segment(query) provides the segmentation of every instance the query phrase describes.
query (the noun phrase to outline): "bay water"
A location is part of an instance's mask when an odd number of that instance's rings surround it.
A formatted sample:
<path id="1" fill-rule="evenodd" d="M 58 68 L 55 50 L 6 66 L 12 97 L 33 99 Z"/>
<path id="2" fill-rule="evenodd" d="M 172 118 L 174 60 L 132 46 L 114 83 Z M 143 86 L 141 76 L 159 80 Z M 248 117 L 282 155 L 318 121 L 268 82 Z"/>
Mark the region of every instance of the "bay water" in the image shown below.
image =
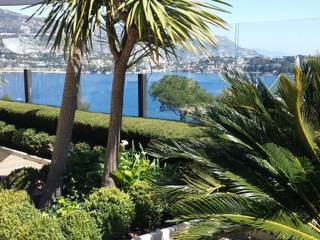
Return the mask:
<path id="1" fill-rule="evenodd" d="M 81 83 L 81 99 L 89 104 L 90 111 L 108 113 L 110 109 L 112 82 L 112 75 L 87 73 L 89 74 L 82 74 Z M 33 103 L 50 105 L 55 106 L 60 106 L 63 92 L 65 73 L 32 72 L 32 81 Z M 180 72 L 160 73 L 152 73 L 147 75 L 149 90 L 153 83 L 158 81 L 165 75 L 177 75 L 189 77 L 199 82 L 202 88 L 214 95 L 219 95 L 222 89 L 228 86 L 226 82 L 216 73 L 184 73 Z M 3 74 L 8 83 L 0 87 L 0 97 L 7 95 L 16 101 L 24 101 L 24 81 L 22 72 L 7 72 Z M 138 83 L 136 74 L 128 74 L 126 78 L 124 105 L 124 115 L 131 116 L 138 116 Z M 157 118 L 178 120 L 180 118 L 173 112 L 165 112 L 161 111 L 160 105 L 159 101 L 154 99 L 148 94 L 147 103 L 147 115 L 151 118 Z M 278 76 L 269 75 L 271 76 L 263 76 L 263 80 L 267 86 L 270 86 Z"/>

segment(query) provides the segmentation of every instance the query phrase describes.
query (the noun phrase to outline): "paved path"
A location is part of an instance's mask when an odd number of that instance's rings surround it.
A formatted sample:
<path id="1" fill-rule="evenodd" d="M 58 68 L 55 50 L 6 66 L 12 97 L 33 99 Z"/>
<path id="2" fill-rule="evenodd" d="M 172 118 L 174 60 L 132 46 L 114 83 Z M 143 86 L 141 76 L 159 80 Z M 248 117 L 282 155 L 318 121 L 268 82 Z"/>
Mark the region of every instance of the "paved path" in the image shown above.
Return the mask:
<path id="1" fill-rule="evenodd" d="M 26 157 L 22 156 L 24 155 L 16 154 L 13 152 L 6 150 L 0 148 L 0 178 L 4 177 L 10 174 L 14 170 L 26 167 L 31 167 L 39 169 L 45 164 L 38 162 L 26 159 Z"/>

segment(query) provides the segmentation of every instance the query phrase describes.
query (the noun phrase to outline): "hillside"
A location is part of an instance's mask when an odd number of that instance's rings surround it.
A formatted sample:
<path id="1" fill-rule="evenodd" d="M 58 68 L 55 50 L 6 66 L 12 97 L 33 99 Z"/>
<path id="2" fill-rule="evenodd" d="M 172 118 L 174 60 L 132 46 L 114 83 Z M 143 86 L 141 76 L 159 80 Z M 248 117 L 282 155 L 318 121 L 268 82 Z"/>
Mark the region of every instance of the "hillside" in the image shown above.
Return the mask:
<path id="1" fill-rule="evenodd" d="M 42 19 L 38 18 L 33 18 L 28 21 L 28 16 L 23 15 L 12 11 L 1 9 L 0 10 L 0 34 L 18 34 L 36 34 L 40 27 L 42 23 Z"/>
<path id="2" fill-rule="evenodd" d="M 19 37 L 28 35 L 34 36 L 40 28 L 42 23 L 42 19 L 38 18 L 34 18 L 27 21 L 28 17 L 24 15 L 11 11 L 0 9 L 0 35 L 1 39 L 8 37 Z M 209 51 L 213 56 L 217 56 L 221 57 L 224 56 L 228 57 L 234 55 L 235 46 L 234 42 L 223 36 L 217 36 L 219 46 L 217 49 L 211 46 L 208 46 Z M 259 54 L 255 51 L 250 49 L 241 48 L 240 46 L 239 51 L 239 56 L 246 57 L 256 56 Z M 184 49 L 178 47 L 178 52 L 181 58 L 188 58 L 193 59 L 195 58 L 194 54 L 191 54 Z M 29 46 L 28 38 L 25 38 L 20 41 L 24 41 Z M 95 44 L 99 50 L 101 44 L 97 43 Z M 19 44 L 16 39 L 16 44 Z"/>

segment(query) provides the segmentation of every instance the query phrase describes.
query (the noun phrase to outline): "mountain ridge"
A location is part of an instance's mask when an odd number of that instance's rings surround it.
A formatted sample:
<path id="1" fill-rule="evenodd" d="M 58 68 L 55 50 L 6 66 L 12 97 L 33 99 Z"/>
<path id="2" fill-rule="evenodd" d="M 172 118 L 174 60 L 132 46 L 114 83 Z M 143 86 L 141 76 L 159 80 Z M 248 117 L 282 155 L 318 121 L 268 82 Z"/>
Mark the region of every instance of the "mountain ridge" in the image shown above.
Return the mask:
<path id="1" fill-rule="evenodd" d="M 8 10 L 0 9 L 0 32 L 1 40 L 9 36 L 13 37 L 30 36 L 35 36 L 42 24 L 42 18 L 33 18 L 29 19 L 29 17 L 25 15 Z M 235 55 L 235 45 L 233 41 L 224 36 L 216 36 L 219 44 L 217 49 L 213 46 L 207 45 L 208 50 L 210 55 L 214 56 L 225 57 L 231 57 Z M 195 60 L 200 58 L 194 54 L 189 52 L 181 47 L 177 47 L 177 53 L 181 58 L 186 59 Z M 257 51 L 250 49 L 239 47 L 239 51 L 238 53 L 240 57 L 254 57 L 259 55 Z M 95 49 L 101 49 L 100 45 L 97 41 Z M 27 46 L 31 44 L 26 43 Z M 24 41 L 22 38 L 20 41 Z M 9 48 L 12 49 L 12 47 Z"/>

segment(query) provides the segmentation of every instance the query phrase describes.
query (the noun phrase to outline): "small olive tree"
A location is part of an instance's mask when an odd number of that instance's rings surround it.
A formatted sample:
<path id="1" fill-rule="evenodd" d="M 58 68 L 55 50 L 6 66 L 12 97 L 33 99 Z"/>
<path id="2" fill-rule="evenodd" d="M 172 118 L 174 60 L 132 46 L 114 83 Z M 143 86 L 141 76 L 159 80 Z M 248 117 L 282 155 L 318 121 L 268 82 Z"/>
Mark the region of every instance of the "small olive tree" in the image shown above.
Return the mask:
<path id="1" fill-rule="evenodd" d="M 213 102 L 214 98 L 211 94 L 207 92 L 200 86 L 198 82 L 190 78 L 174 75 L 167 75 L 162 78 L 159 82 L 154 82 L 150 90 L 150 93 L 153 98 L 158 100 L 161 104 L 161 108 L 168 111 L 173 111 L 180 116 L 180 121 L 185 121 L 189 113 L 193 111 L 195 106 L 205 104 L 209 104 Z"/>

